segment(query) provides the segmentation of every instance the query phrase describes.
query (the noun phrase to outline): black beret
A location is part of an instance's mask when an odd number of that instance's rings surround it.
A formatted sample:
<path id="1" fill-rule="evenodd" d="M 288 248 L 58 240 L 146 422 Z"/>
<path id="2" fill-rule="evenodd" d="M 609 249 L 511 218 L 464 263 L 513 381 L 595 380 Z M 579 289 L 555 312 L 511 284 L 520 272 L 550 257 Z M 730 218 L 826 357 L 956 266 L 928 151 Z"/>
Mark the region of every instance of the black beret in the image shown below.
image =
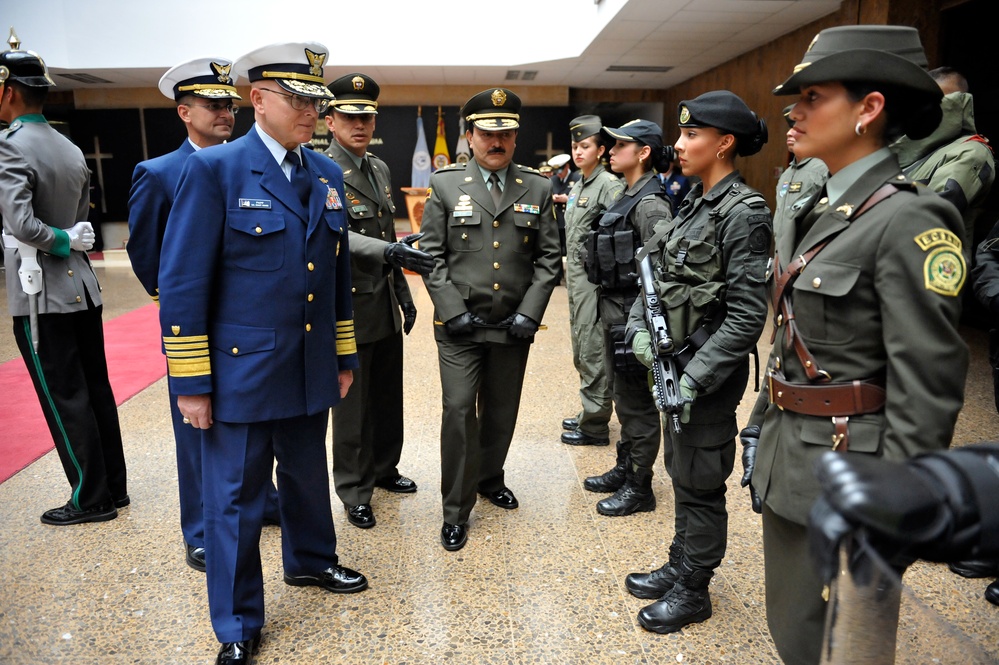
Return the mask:
<path id="1" fill-rule="evenodd" d="M 713 127 L 727 133 L 745 136 L 755 133 L 758 128 L 758 117 L 736 94 L 726 90 L 719 90 L 705 93 L 692 100 L 684 100 L 678 106 L 679 127 L 702 126 Z"/>

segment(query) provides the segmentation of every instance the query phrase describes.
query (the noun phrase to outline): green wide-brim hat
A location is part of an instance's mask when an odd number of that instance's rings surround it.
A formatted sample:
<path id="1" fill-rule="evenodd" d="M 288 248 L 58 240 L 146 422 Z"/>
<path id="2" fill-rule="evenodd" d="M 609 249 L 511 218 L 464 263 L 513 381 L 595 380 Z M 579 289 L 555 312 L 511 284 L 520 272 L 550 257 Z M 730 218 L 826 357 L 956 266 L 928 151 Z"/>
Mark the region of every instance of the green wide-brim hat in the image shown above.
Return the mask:
<path id="1" fill-rule="evenodd" d="M 903 26 L 869 26 L 843 26 L 827 29 L 818 33 L 809 46 L 800 64 L 795 67 L 791 76 L 772 91 L 776 95 L 798 94 L 802 87 L 832 81 L 846 82 L 850 81 L 882 83 L 905 89 L 937 99 L 943 97 L 939 86 L 926 71 L 927 60 L 916 29 Z"/>

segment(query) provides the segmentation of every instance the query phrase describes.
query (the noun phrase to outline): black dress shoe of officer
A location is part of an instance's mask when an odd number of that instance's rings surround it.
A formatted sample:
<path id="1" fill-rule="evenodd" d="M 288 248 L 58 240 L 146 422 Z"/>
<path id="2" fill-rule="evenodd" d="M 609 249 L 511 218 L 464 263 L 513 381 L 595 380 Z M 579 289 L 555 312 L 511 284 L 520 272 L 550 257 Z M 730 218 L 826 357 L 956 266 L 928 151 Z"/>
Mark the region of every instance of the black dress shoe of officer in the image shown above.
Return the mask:
<path id="1" fill-rule="evenodd" d="M 480 492 L 480 494 L 489 500 L 493 504 L 501 508 L 508 509 L 514 509 L 518 507 L 519 503 L 512 491 L 509 488 L 505 487 L 499 490 L 490 492 Z"/>
<path id="2" fill-rule="evenodd" d="M 581 446 L 587 445 L 598 446 L 608 446 L 610 442 L 608 437 L 595 437 L 587 434 L 578 429 L 561 433 L 561 441 L 567 444 Z"/>
<path id="3" fill-rule="evenodd" d="M 368 582 L 363 574 L 343 566 L 335 565 L 323 571 L 316 576 L 307 575 L 299 576 L 284 575 L 285 583 L 292 586 L 317 586 L 333 593 L 353 593 L 361 591 L 367 588 Z"/>
<path id="4" fill-rule="evenodd" d="M 999 576 L 999 561 L 992 559 L 984 559 L 980 560 L 968 560 L 952 562 L 948 564 L 949 569 L 954 573 L 967 578 L 975 578 L 994 577 Z"/>
<path id="5" fill-rule="evenodd" d="M 186 550 L 186 562 L 188 566 L 200 572 L 206 572 L 205 548 L 192 546 L 188 544 L 185 544 Z"/>
<path id="6" fill-rule="evenodd" d="M 259 635 L 253 639 L 228 643 L 223 643 L 215 661 L 216 665 L 249 665 L 252 661 L 252 655 L 257 653 L 259 649 L 260 637 Z"/>
<path id="7" fill-rule="evenodd" d="M 130 498 L 127 494 L 122 497 L 114 499 L 113 503 L 116 509 L 120 509 L 126 507 L 130 505 Z"/>
<path id="8" fill-rule="evenodd" d="M 453 525 L 445 522 L 441 530 L 440 540 L 445 550 L 450 551 L 457 551 L 464 547 L 467 541 L 467 529 L 465 525 Z"/>
<path id="9" fill-rule="evenodd" d="M 416 492 L 418 488 L 416 483 L 412 480 L 404 476 L 399 475 L 394 478 L 387 478 L 376 481 L 375 486 L 388 491 L 396 493 L 412 493 Z"/>
<path id="10" fill-rule="evenodd" d="M 578 418 L 574 417 L 570 417 L 562 420 L 562 429 L 568 431 L 572 431 L 577 429 L 579 425 Z"/>
<path id="11" fill-rule="evenodd" d="M 116 518 L 118 514 L 113 502 L 81 510 L 77 510 L 68 503 L 63 506 L 46 511 L 40 518 L 42 523 L 56 526 L 71 525 L 84 523 L 109 521 Z"/>
<path id="12" fill-rule="evenodd" d="M 985 599 L 991 604 L 999 606 L 999 578 L 988 585 L 984 593 Z"/>
<path id="13" fill-rule="evenodd" d="M 376 525 L 376 520 L 372 510 L 369 504 L 361 504 L 352 507 L 346 505 L 344 506 L 347 512 L 348 521 L 353 525 L 359 528 L 370 528 Z"/>

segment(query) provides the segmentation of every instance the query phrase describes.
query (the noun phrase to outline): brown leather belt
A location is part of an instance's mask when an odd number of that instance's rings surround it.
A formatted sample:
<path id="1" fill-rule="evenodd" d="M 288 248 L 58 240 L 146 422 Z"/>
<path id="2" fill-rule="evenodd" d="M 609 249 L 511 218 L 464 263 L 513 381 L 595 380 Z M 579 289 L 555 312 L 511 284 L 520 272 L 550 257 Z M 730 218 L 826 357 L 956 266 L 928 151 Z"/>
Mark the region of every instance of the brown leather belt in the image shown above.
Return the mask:
<path id="1" fill-rule="evenodd" d="M 859 415 L 881 411 L 884 407 L 886 392 L 880 382 L 872 380 L 856 380 L 849 383 L 830 383 L 814 385 L 793 383 L 786 382 L 771 370 L 768 374 L 770 401 L 782 409 L 805 415 L 824 417 L 838 417 Z"/>

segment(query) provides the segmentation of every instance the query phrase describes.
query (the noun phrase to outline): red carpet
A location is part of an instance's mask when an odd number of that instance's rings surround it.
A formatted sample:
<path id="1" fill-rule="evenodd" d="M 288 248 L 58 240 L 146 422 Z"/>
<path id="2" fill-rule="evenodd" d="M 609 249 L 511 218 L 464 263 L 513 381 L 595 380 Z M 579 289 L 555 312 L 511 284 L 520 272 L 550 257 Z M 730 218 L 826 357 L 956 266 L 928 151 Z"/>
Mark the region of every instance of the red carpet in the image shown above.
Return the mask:
<path id="1" fill-rule="evenodd" d="M 151 303 L 136 310 L 104 322 L 105 346 L 111 383 L 119 405 L 165 375 L 166 367 L 161 348 L 157 305 Z M 21 357 L 0 365 L 0 395 L 3 395 L 0 416 L 3 443 L 0 455 L 0 482 L 5 481 L 53 448 L 53 443 L 29 376 Z"/>

